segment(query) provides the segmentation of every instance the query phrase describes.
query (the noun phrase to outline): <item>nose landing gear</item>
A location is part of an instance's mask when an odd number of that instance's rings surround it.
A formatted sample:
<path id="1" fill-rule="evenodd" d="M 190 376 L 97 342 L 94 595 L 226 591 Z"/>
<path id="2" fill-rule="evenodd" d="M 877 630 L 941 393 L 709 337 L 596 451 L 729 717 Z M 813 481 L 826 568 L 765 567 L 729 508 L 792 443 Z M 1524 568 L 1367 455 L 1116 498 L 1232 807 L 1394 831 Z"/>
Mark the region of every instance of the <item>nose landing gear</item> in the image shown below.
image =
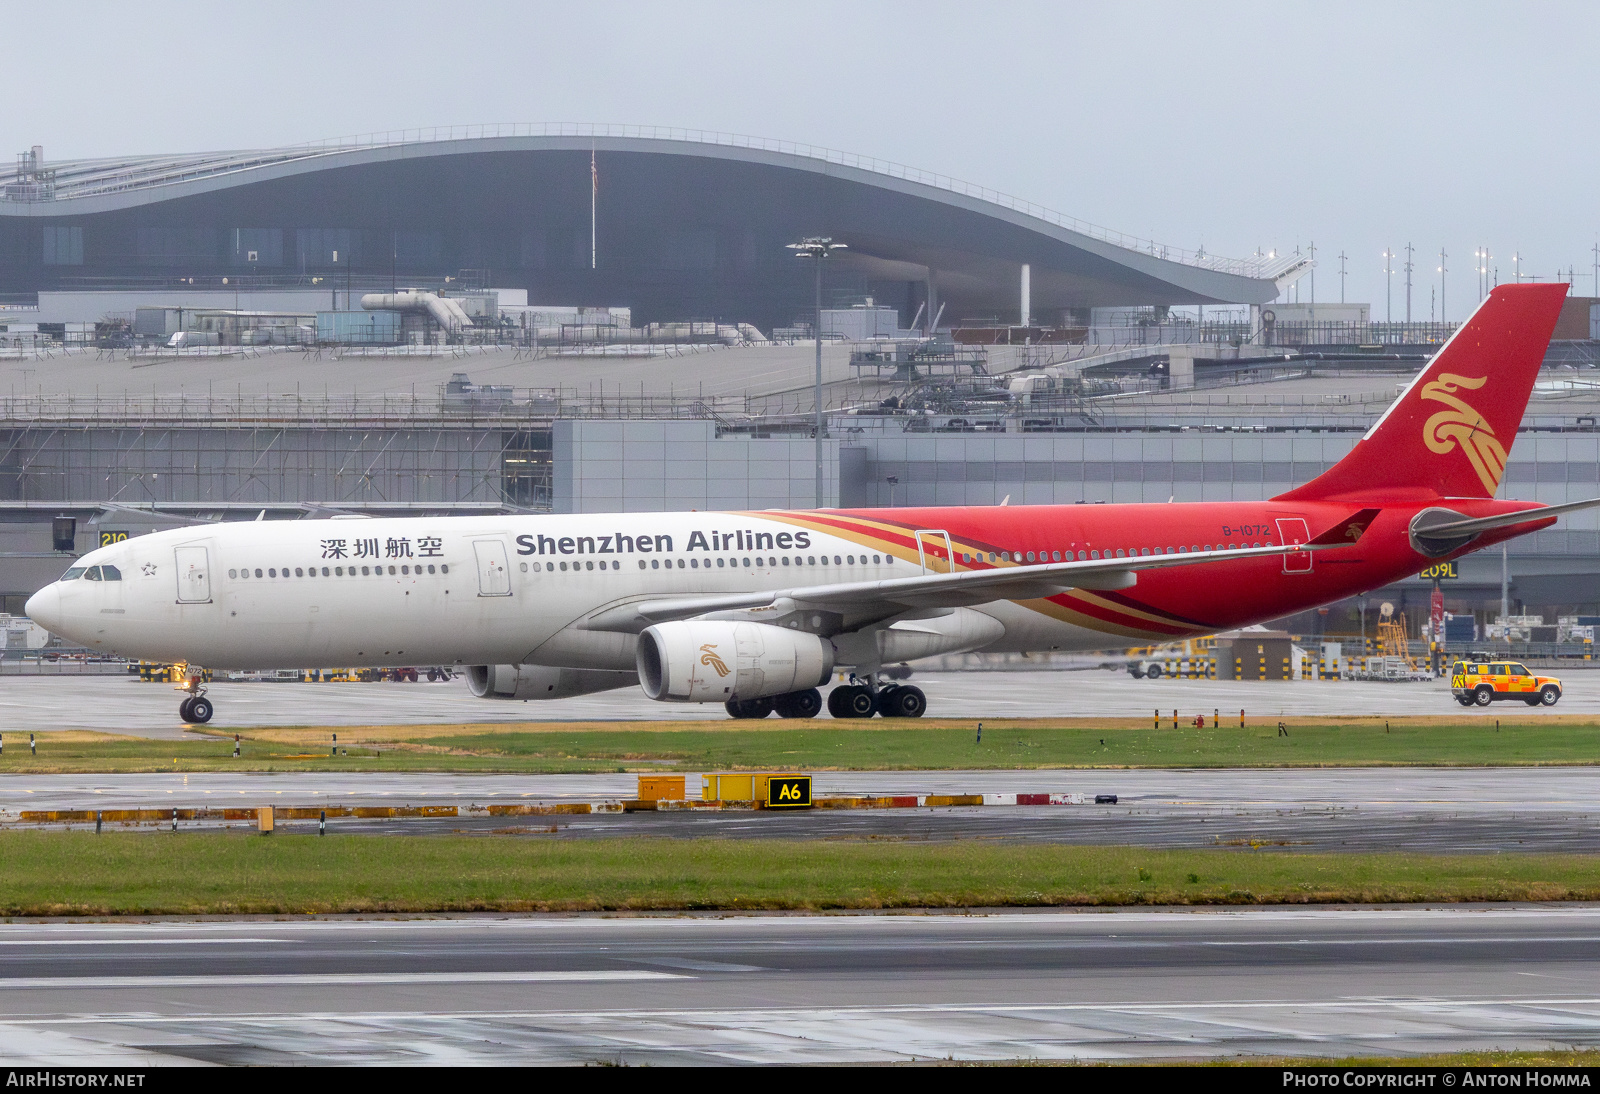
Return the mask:
<path id="1" fill-rule="evenodd" d="M 204 675 L 197 670 L 192 670 L 186 677 L 181 689 L 190 693 L 181 701 L 179 709 L 180 718 L 186 723 L 204 724 L 210 721 L 214 713 L 214 705 L 205 695 L 203 683 Z"/>

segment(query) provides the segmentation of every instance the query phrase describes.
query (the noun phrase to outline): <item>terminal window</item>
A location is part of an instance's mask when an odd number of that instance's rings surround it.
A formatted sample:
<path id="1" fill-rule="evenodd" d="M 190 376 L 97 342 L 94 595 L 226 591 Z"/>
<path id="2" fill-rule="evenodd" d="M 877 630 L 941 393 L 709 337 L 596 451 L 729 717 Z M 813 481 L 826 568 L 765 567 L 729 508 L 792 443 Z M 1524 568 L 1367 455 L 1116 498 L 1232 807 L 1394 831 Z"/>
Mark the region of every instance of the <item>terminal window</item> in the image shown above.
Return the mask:
<path id="1" fill-rule="evenodd" d="M 84 253 L 83 246 L 83 228 L 78 226 L 62 226 L 58 227 L 44 227 L 43 232 L 43 250 L 42 259 L 44 265 L 75 266 L 83 264 Z"/>

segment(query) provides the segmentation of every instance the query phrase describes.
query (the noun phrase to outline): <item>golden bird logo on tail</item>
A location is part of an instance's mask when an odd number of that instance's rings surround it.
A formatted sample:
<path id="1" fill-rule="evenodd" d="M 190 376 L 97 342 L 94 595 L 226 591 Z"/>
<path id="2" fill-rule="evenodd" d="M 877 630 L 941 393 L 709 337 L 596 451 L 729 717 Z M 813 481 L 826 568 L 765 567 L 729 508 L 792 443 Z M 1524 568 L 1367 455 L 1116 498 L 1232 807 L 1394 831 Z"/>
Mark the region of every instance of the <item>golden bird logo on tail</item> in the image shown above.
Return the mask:
<path id="1" fill-rule="evenodd" d="M 713 668 L 720 677 L 726 677 L 730 672 L 723 660 L 716 652 L 716 644 L 708 643 L 699 647 L 702 652 L 701 664 Z"/>
<path id="2" fill-rule="evenodd" d="M 1461 388 L 1475 390 L 1484 386 L 1488 377 L 1473 379 L 1450 373 L 1444 373 L 1423 386 L 1420 398 L 1443 403 L 1452 408 L 1432 415 L 1424 425 L 1423 440 L 1432 452 L 1443 455 L 1459 447 L 1468 459 L 1488 494 L 1493 495 L 1504 472 L 1508 456 L 1507 450 L 1495 437 L 1493 428 L 1481 414 L 1455 394 Z"/>

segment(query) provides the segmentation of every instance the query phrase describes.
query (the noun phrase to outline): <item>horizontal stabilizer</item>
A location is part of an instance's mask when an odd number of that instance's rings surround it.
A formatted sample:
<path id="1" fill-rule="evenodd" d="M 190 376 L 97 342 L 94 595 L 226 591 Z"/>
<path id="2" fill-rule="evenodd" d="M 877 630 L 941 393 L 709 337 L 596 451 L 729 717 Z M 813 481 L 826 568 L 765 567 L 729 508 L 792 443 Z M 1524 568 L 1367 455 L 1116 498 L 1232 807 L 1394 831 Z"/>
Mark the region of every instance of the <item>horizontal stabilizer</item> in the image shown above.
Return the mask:
<path id="1" fill-rule="evenodd" d="M 1553 518 L 1566 513 L 1600 506 L 1600 498 L 1555 505 L 1479 518 L 1469 518 L 1437 524 L 1430 523 L 1423 529 L 1418 529 L 1418 534 L 1431 538 L 1469 536 L 1490 530 Z"/>

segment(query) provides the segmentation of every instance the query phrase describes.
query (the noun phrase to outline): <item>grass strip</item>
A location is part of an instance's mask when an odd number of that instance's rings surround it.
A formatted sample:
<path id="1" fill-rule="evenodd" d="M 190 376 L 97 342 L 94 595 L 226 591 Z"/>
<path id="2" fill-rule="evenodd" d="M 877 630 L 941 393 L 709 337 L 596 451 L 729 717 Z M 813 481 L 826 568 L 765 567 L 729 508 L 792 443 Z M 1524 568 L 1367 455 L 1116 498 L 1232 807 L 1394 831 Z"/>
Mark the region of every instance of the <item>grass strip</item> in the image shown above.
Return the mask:
<path id="1" fill-rule="evenodd" d="M 1490 1050 L 1393 1057 L 1351 1057 L 1329 1058 L 1305 1057 L 1234 1057 L 1188 1061 L 1192 1064 L 1226 1067 L 1252 1067 L 1385 1068 L 1400 1067 L 1423 1068 L 1503 1068 L 1532 1066 L 1571 1068 L 1600 1066 L 1600 1049 L 1574 1048 L 1542 1050 Z M 1164 1066 L 1173 1061 L 1154 1060 L 1131 1062 L 1133 1066 L 1143 1065 Z"/>
<path id="2" fill-rule="evenodd" d="M 331 770 L 574 773 L 603 771 L 826 770 L 1390 766 L 1491 766 L 1600 763 L 1600 723 L 1548 716 L 1524 720 L 1412 718 L 1286 719 L 1282 736 L 1275 720 L 1208 727 L 1153 728 L 1149 723 L 1030 720 L 986 721 L 981 743 L 974 722 L 863 723 L 817 722 L 598 723 L 268 728 L 240 730 L 242 756 L 233 758 L 233 730 L 216 730 L 198 740 L 169 741 L 76 731 L 37 734 L 36 754 L 18 734 L 7 734 L 0 772 L 283 771 Z M 331 755 L 333 733 L 338 733 L 341 755 Z"/>
<path id="3" fill-rule="evenodd" d="M 613 840 L 561 841 L 536 836 L 332 836 L 230 832 L 118 833 L 0 831 L 0 913 L 13 916 L 52 915 L 550 911 L 913 909 L 917 908 L 1551 901 L 1600 899 L 1600 855 L 1433 856 L 1404 854 L 1328 854 L 872 841 Z"/>

